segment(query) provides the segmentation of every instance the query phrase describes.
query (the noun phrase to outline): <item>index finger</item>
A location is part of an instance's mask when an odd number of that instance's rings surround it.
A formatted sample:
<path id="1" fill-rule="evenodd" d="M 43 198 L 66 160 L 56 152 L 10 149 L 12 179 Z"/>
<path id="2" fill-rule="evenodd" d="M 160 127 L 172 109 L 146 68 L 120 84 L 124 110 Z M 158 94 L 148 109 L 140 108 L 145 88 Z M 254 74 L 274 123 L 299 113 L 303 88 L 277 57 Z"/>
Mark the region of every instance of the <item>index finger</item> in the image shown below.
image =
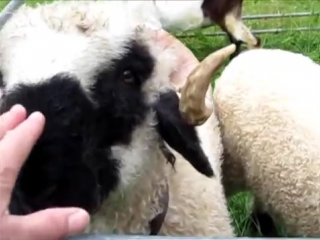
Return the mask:
<path id="1" fill-rule="evenodd" d="M 40 136 L 43 130 L 44 124 L 44 117 L 41 113 L 37 112 L 30 115 L 28 119 L 24 121 L 14 129 L 8 132 L 0 142 L 0 156 L 1 154 L 0 163 L 0 214 L 3 214 L 10 200 L 12 191 L 19 172 L 22 165 L 26 159 L 37 140 Z"/>
<path id="2" fill-rule="evenodd" d="M 26 110 L 20 105 L 14 105 L 10 110 L 4 113 L 0 116 L 0 142 L 2 138 L 3 138 L 7 131 L 8 131 L 14 128 L 26 118 Z"/>

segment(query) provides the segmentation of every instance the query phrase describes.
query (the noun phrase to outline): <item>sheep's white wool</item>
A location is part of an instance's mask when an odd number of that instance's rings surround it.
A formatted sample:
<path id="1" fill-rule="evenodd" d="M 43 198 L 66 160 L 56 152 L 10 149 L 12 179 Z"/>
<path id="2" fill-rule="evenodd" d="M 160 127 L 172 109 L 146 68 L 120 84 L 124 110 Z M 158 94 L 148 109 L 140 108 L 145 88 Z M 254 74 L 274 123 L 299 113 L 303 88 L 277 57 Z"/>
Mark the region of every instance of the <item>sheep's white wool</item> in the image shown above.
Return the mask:
<path id="1" fill-rule="evenodd" d="M 84 89 L 88 89 L 96 72 L 109 65 L 111 60 L 125 54 L 125 48 L 131 39 L 145 42 L 149 46 L 153 56 L 157 59 L 155 69 L 150 81 L 143 87 L 148 96 L 149 101 L 154 101 L 160 91 L 170 88 L 169 75 L 175 67 L 175 60 L 174 49 L 168 49 L 164 50 L 154 44 L 152 31 L 148 30 L 150 26 L 143 26 L 141 18 L 135 17 L 130 8 L 124 7 L 123 2 L 113 1 L 58 1 L 53 3 L 40 5 L 36 8 L 22 6 L 6 24 L 0 33 L 0 67 L 7 90 L 13 88 L 16 84 L 23 83 L 33 84 L 50 78 L 58 73 L 65 72 L 75 75 L 81 83 Z M 160 189 L 165 183 L 165 178 L 169 182 L 170 200 L 168 212 L 160 234 L 175 235 L 216 236 L 233 236 L 233 232 L 220 179 L 220 160 L 222 149 L 216 116 L 212 115 L 205 124 L 197 128 L 202 146 L 210 161 L 216 174 L 215 178 L 208 178 L 198 172 L 180 155 L 172 150 L 176 157 L 176 173 L 166 161 L 158 147 L 158 139 L 153 127 L 155 122 L 152 112 L 144 123 L 134 131 L 130 146 L 113 146 L 112 151 L 113 155 L 121 160 L 121 186 L 105 202 L 101 210 L 92 217 L 92 222 L 86 231 L 112 231 L 138 233 L 149 233 L 148 223 L 159 210 L 157 199 Z M 211 86 L 207 93 L 207 97 L 213 99 Z"/>
<path id="2" fill-rule="evenodd" d="M 223 145 L 227 154 L 223 164 L 223 171 L 224 183 L 227 194 L 232 194 L 247 187 L 253 191 L 260 209 L 268 212 L 279 223 L 284 223 L 289 234 L 297 235 L 320 236 L 320 174 L 319 170 L 320 158 L 320 130 L 319 126 L 320 118 L 319 104 L 320 82 L 320 66 L 304 55 L 278 49 L 260 49 L 245 52 L 240 55 L 229 64 L 216 82 L 214 96 L 216 111 L 221 127 Z"/>
<path id="3" fill-rule="evenodd" d="M 148 27 L 156 30 L 161 28 L 169 30 L 179 30 L 183 31 L 193 29 L 198 27 L 210 20 L 204 19 L 203 13 L 201 7 L 203 0 L 180 1 L 146 0 L 138 0 L 136 1 L 124 1 L 123 7 L 127 9 L 129 14 L 131 14 L 137 21 L 146 23 Z"/>
<path id="4" fill-rule="evenodd" d="M 164 1 L 160 0 L 155 2 L 159 18 L 164 29 L 177 30 L 183 31 L 197 28 L 203 24 L 206 24 L 207 19 L 204 19 L 203 10 L 202 12 L 201 6 L 204 0 L 180 1 Z"/>
<path id="5" fill-rule="evenodd" d="M 112 1 L 104 2 L 84 2 L 70 1 L 62 2 L 57 2 L 33 8 L 24 5 L 16 13 L 13 20 L 8 22 L 0 33 L 0 63 L 3 74 L 3 78 L 8 88 L 19 82 L 28 82 L 45 80 L 60 72 L 68 72 L 78 77 L 85 88 L 90 84 L 90 80 L 99 68 L 109 63 L 113 59 L 125 54 L 125 49 L 130 39 L 140 37 L 143 41 L 152 40 L 148 43 L 151 47 L 153 34 L 145 28 L 139 19 L 135 19 L 123 6 L 123 2 Z M 164 65 L 156 64 L 160 72 L 165 80 L 171 70 L 169 66 L 174 68 L 175 56 L 169 54 L 170 49 L 164 52 L 156 46 L 152 45 L 151 49 L 159 62 L 164 55 L 168 64 Z M 156 89 L 161 83 L 160 79 L 155 79 Z"/>

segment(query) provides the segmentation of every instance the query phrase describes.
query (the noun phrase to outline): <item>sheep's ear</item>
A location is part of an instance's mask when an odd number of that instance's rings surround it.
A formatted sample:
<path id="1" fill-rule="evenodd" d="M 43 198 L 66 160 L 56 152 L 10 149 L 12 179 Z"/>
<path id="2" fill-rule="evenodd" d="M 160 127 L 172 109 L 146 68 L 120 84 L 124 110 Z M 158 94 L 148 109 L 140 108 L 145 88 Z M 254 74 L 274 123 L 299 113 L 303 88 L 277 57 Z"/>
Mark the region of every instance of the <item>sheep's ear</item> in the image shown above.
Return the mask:
<path id="1" fill-rule="evenodd" d="M 167 144 L 172 148 L 182 155 L 196 170 L 205 175 L 209 177 L 215 176 L 209 161 L 201 147 L 200 142 L 195 127 L 187 123 L 182 117 L 179 110 L 179 99 L 177 94 L 173 91 L 169 91 L 161 94 L 154 106 L 157 115 L 158 121 L 157 129 L 160 135 Z"/>

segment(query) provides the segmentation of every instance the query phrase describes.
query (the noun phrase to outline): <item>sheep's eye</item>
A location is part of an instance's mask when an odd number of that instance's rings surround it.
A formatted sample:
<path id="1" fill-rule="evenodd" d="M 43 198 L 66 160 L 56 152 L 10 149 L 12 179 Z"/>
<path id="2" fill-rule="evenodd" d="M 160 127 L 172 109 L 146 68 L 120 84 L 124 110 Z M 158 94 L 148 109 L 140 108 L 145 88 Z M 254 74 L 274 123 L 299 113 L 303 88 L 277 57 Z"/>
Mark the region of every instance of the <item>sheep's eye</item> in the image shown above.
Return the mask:
<path id="1" fill-rule="evenodd" d="M 132 71 L 128 70 L 125 70 L 122 75 L 122 79 L 125 83 L 130 84 L 136 83 L 135 82 L 135 77 Z"/>

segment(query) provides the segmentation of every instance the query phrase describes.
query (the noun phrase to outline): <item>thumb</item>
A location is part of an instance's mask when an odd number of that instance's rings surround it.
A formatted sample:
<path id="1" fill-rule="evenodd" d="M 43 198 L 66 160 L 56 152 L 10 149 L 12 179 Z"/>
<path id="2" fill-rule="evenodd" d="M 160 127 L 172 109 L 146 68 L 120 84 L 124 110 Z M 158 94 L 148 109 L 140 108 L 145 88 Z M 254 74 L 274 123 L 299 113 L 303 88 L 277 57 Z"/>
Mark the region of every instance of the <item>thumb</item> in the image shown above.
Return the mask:
<path id="1" fill-rule="evenodd" d="M 7 236 L 8 239 L 17 240 L 59 240 L 66 237 L 81 233 L 85 228 L 89 222 L 89 217 L 88 213 L 81 209 L 73 208 L 57 208 L 55 209 L 49 209 L 41 211 L 25 216 L 18 216 L 8 215 L 3 217 L 0 228 L 5 240 Z"/>

